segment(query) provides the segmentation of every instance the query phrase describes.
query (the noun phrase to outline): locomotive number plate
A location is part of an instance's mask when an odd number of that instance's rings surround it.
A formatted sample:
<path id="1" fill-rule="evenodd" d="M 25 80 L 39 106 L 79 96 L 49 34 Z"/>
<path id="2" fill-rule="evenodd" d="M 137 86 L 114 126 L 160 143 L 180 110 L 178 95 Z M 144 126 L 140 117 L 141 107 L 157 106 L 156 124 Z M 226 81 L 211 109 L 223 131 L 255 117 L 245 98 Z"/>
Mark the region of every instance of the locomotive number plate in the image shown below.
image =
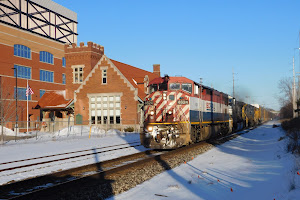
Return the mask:
<path id="1" fill-rule="evenodd" d="M 178 100 L 177 103 L 179 105 L 184 105 L 189 104 L 189 101 L 187 100 Z"/>
<path id="2" fill-rule="evenodd" d="M 153 101 L 146 101 L 145 100 L 144 105 L 153 105 Z"/>

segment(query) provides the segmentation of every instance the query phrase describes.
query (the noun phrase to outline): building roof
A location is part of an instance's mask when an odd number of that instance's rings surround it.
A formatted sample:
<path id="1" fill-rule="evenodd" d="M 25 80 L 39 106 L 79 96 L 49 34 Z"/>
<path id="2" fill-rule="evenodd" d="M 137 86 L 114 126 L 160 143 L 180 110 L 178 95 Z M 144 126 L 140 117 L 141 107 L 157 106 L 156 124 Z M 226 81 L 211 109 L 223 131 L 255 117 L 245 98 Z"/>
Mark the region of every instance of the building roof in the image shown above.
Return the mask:
<path id="1" fill-rule="evenodd" d="M 144 79 L 147 74 L 149 81 L 149 82 L 154 79 L 159 77 L 159 76 L 153 73 L 136 67 L 117 61 L 110 59 L 111 61 L 119 70 L 125 77 L 133 86 L 134 87 L 138 89 L 138 97 L 143 100 L 146 95 L 146 94 L 144 91 Z"/>
<path id="2" fill-rule="evenodd" d="M 35 109 L 61 109 L 68 108 L 68 106 L 70 106 L 73 101 L 72 99 L 70 100 L 65 99 L 65 90 L 57 90 L 55 91 L 46 91 L 35 107 Z"/>

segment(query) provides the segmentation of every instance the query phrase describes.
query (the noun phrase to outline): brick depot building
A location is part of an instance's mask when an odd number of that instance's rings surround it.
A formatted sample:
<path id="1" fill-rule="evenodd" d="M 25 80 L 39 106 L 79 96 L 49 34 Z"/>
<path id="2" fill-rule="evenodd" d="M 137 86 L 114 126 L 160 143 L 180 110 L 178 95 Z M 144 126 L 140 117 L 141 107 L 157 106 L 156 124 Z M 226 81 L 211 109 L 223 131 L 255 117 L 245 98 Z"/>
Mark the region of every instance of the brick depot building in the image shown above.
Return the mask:
<path id="1" fill-rule="evenodd" d="M 66 65 L 64 47 L 65 42 L 70 43 L 77 42 L 77 15 L 72 11 L 50 0 L 13 0 L 9 1 L 0 1 L 0 66 L 0 88 L 1 92 L 0 103 L 0 116 L 4 121 L 16 121 L 16 109 L 20 128 L 25 127 L 27 117 L 26 100 L 26 92 L 27 82 L 35 93 L 29 97 L 29 111 L 30 121 L 41 119 L 40 110 L 32 109 L 47 90 L 64 90 L 66 81 Z M 18 95 L 17 108 L 15 103 L 16 97 L 16 92 Z M 14 122 L 10 124 L 5 124 L 9 127 L 14 127 Z M 17 79 L 17 87 L 16 84 L 16 77 Z"/>
<path id="2" fill-rule="evenodd" d="M 104 53 L 104 48 L 89 41 L 85 47 L 83 42 L 79 47 L 75 44 L 69 45 L 65 45 L 66 71 L 66 99 L 74 99 L 74 113 L 75 119 L 78 123 L 94 125 L 101 127 L 122 129 L 130 126 L 136 128 L 140 124 L 141 114 L 141 108 L 147 92 L 147 88 L 149 81 L 160 76 L 160 65 L 153 65 L 153 73 L 110 59 Z"/>

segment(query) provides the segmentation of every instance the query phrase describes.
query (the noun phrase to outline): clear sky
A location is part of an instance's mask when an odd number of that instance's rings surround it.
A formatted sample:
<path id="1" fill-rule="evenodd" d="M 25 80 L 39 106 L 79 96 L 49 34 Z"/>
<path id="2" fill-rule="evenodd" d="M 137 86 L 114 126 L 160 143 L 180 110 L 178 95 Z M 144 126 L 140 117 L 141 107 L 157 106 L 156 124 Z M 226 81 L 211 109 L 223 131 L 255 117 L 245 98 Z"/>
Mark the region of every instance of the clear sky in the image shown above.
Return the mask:
<path id="1" fill-rule="evenodd" d="M 214 88 L 225 93 L 232 94 L 232 72 L 234 68 L 235 78 L 235 93 L 249 103 L 257 103 L 278 110 L 280 106 L 276 98 L 278 94 L 278 81 L 284 77 L 292 77 L 292 60 L 294 53 L 294 48 L 299 47 L 300 13 L 300 1 L 292 0 L 234 0 L 142 0 L 59 0 L 54 1 L 76 12 L 78 19 L 78 43 L 90 41 L 104 46 L 105 54 L 111 58 L 152 72 L 152 64 L 161 64 L 161 75 L 167 74 L 170 76 L 181 75 L 198 82 L 203 77 L 203 84 Z M 296 68 L 299 72 L 299 53 L 296 49 Z"/>

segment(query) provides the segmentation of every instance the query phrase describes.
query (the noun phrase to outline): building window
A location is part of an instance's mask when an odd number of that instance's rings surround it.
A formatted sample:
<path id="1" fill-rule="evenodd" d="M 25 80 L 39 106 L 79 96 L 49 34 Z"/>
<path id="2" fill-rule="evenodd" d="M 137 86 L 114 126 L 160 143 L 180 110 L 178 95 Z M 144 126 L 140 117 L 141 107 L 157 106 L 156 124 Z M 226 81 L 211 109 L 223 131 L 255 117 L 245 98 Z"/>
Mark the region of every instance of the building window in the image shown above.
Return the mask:
<path id="1" fill-rule="evenodd" d="M 26 92 L 26 88 L 17 88 L 17 95 L 19 100 L 27 100 Z M 14 87 L 14 97 L 16 100 L 16 87 Z M 31 100 L 31 95 L 29 95 L 28 98 L 28 100 Z"/>
<path id="2" fill-rule="evenodd" d="M 120 111 L 121 107 L 120 106 L 121 102 L 120 95 L 113 95 L 108 94 L 110 95 L 89 96 L 90 106 L 90 110 L 91 124 L 119 124 L 121 123 L 120 116 Z"/>
<path id="3" fill-rule="evenodd" d="M 26 46 L 18 44 L 15 44 L 14 47 L 14 55 L 17 56 L 25 58 L 31 59 L 31 49 Z"/>
<path id="4" fill-rule="evenodd" d="M 103 69 L 102 72 L 102 84 L 107 84 L 107 69 Z"/>
<path id="5" fill-rule="evenodd" d="M 62 59 L 62 66 L 65 67 L 66 67 L 66 60 L 64 56 Z"/>
<path id="6" fill-rule="evenodd" d="M 31 79 L 31 69 L 30 67 L 26 67 L 17 65 L 14 65 L 14 68 L 16 68 L 16 70 L 14 70 L 14 74 L 15 78 L 16 76 L 21 78 L 30 79 Z"/>
<path id="7" fill-rule="evenodd" d="M 50 82 L 54 82 L 54 73 L 50 71 L 42 70 L 40 70 L 40 80 L 43 81 Z"/>
<path id="8" fill-rule="evenodd" d="M 53 58 L 53 54 L 50 53 L 45 51 L 40 51 L 40 61 L 46 63 L 53 64 L 54 62 Z"/>
<path id="9" fill-rule="evenodd" d="M 66 75 L 64 74 L 62 74 L 62 83 L 65 84 L 66 84 Z"/>
<path id="10" fill-rule="evenodd" d="M 73 83 L 79 83 L 83 82 L 83 66 L 75 66 L 77 67 L 73 67 Z"/>
<path id="11" fill-rule="evenodd" d="M 46 91 L 44 90 L 40 90 L 40 98 L 44 95 Z"/>

